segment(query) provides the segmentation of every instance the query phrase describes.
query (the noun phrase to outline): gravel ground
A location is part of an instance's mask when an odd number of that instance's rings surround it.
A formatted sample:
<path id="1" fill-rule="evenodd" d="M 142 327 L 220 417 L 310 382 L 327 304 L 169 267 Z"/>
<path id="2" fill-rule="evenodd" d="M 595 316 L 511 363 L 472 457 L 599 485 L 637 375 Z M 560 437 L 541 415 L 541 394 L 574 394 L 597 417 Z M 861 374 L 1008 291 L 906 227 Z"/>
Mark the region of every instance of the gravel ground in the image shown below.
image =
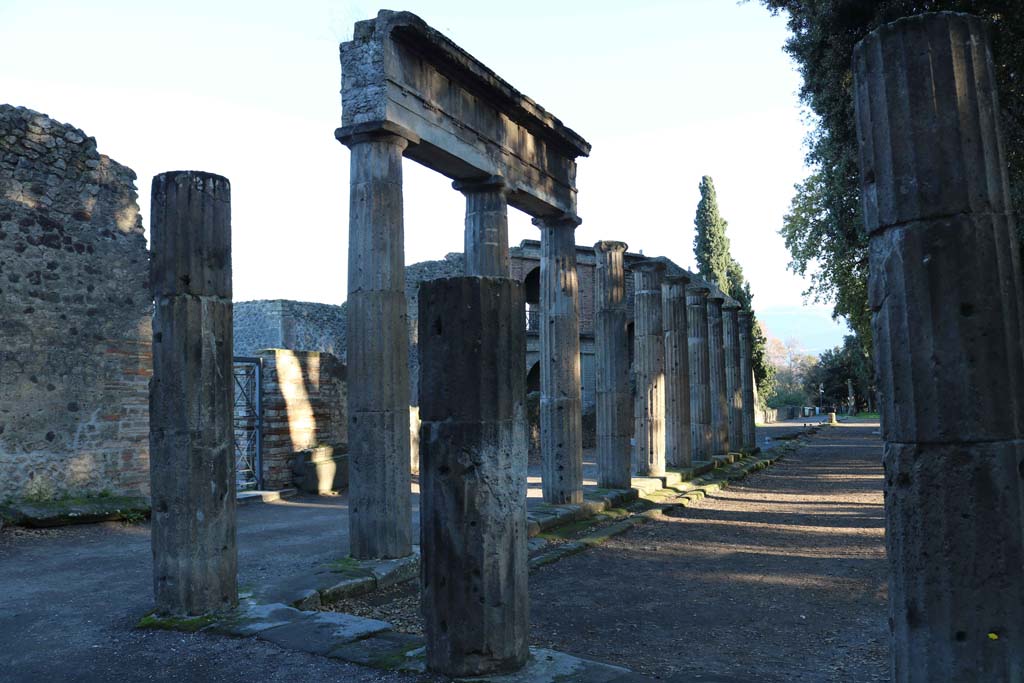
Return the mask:
<path id="1" fill-rule="evenodd" d="M 659 677 L 698 680 L 724 676 L 737 681 L 887 681 L 886 574 L 880 442 L 876 423 L 839 426 L 811 438 L 804 447 L 767 470 L 670 517 L 644 525 L 597 548 L 542 569 L 531 577 L 532 640 L 536 644 L 619 664 Z"/>

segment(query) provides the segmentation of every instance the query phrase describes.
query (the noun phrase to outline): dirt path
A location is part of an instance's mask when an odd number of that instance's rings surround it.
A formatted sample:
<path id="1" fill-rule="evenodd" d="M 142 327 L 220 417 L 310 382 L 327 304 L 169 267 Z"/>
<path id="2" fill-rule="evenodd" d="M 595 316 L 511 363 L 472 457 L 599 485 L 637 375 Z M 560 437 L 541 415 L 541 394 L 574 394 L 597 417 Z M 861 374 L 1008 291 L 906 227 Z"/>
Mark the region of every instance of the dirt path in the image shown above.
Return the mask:
<path id="1" fill-rule="evenodd" d="M 766 683 L 772 681 L 879 681 L 888 680 L 881 447 L 876 424 L 841 425 L 817 435 L 804 448 L 765 471 L 663 521 L 652 522 L 595 549 L 543 569 L 531 576 L 531 623 L 533 643 L 615 663 L 667 679 Z"/>

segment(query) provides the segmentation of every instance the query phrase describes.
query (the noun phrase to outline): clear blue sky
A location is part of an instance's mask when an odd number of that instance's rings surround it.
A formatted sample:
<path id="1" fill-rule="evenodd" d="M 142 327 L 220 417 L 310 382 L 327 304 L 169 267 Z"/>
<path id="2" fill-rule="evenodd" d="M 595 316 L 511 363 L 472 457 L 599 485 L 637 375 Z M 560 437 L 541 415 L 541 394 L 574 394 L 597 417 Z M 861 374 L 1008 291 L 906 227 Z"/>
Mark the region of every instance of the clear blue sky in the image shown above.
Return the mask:
<path id="1" fill-rule="evenodd" d="M 150 177 L 161 171 L 189 168 L 221 173 L 232 181 L 235 299 L 286 298 L 339 303 L 346 297 L 348 151 L 332 138 L 340 119 L 338 43 L 351 37 L 353 22 L 374 16 L 381 5 L 364 1 L 102 0 L 0 0 L 0 98 L 76 125 L 97 138 L 99 150 L 137 171 L 141 205 L 147 225 Z M 813 353 L 840 342 L 846 327 L 831 322 L 828 306 L 801 307 L 805 282 L 785 270 L 789 258 L 778 232 L 795 184 L 805 176 L 802 141 L 806 130 L 797 99 L 799 76 L 781 48 L 787 36 L 783 17 L 772 17 L 756 2 L 738 4 L 730 0 L 499 2 L 406 0 L 388 8 L 412 10 L 593 143 L 593 154 L 579 164 L 579 245 L 620 238 L 634 250 L 692 265 L 693 220 L 701 175 L 713 176 L 735 256 L 753 285 L 756 309 L 773 337 L 798 339 Z M 444 178 L 408 161 L 405 166 L 406 260 L 410 263 L 462 250 L 463 199 Z M 511 242 L 539 235 L 526 216 L 512 210 Z"/>

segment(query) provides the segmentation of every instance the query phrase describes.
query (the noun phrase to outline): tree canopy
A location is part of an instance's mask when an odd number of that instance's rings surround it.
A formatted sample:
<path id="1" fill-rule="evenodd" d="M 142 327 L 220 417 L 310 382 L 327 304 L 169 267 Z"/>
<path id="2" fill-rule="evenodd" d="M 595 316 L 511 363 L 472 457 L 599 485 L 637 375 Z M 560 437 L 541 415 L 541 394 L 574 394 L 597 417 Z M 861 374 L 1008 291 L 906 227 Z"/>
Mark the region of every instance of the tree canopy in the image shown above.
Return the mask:
<path id="1" fill-rule="evenodd" d="M 766 400 L 774 391 L 774 369 L 767 357 L 766 349 L 767 339 L 756 318 L 752 305 L 753 296 L 740 264 L 731 257 L 730 242 L 726 233 L 728 222 L 720 215 L 714 183 L 710 176 L 704 175 L 700 184 L 701 199 L 698 205 L 694 221 L 695 228 L 694 251 L 700 276 L 706 281 L 716 284 L 722 292 L 736 300 L 751 316 L 752 365 L 759 395 Z"/>
<path id="2" fill-rule="evenodd" d="M 807 296 L 834 304 L 834 315 L 845 317 L 865 348 L 871 349 L 870 313 L 867 302 L 867 242 L 860 211 L 858 150 L 853 106 L 851 61 L 854 45 L 875 28 L 901 17 L 933 11 L 961 11 L 981 16 L 991 21 L 995 68 L 999 91 L 1003 135 L 1010 171 L 1011 190 L 1016 206 L 1024 206 L 1024 13 L 1019 0 L 760 0 L 772 13 L 786 12 L 791 35 L 784 48 L 797 64 L 803 79 L 799 97 L 816 119 L 816 128 L 807 139 L 807 162 L 812 172 L 797 188 L 781 231 L 791 255 L 791 270 L 812 279 Z"/>

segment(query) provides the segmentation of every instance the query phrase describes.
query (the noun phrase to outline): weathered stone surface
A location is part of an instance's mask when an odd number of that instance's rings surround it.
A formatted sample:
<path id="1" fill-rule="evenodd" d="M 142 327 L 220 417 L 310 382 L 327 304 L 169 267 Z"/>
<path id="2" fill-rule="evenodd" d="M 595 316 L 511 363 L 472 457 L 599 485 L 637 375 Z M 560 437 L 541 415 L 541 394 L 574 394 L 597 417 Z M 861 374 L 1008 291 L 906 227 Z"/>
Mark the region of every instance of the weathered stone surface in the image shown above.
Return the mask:
<path id="1" fill-rule="evenodd" d="M 858 43 L 854 53 L 855 95 L 865 221 L 870 233 L 870 292 L 885 448 L 887 543 L 891 566 L 889 592 L 894 681 L 968 680 L 1019 681 L 1024 665 L 1024 551 L 1021 475 L 1024 470 L 1024 325 L 1021 268 L 1001 143 L 992 60 L 984 22 L 967 14 L 925 14 L 883 26 Z"/>
<path id="2" fill-rule="evenodd" d="M 755 421 L 756 401 L 754 393 L 754 383 L 752 349 L 752 333 L 750 313 L 745 310 L 740 310 L 738 314 L 738 322 L 740 357 L 740 369 L 742 412 L 742 451 L 750 453 L 756 449 L 756 438 Z"/>
<path id="3" fill-rule="evenodd" d="M 288 649 L 297 650 L 319 655 L 326 655 L 332 651 L 348 643 L 390 630 L 390 625 L 385 622 L 337 612 L 316 612 L 312 613 L 302 613 L 303 617 L 291 623 L 261 631 L 256 634 L 259 639 L 274 643 Z"/>
<path id="4" fill-rule="evenodd" d="M 711 419 L 712 453 L 716 455 L 728 453 L 730 448 L 728 425 L 728 406 L 726 392 L 726 375 L 722 309 L 725 298 L 719 291 L 712 291 L 708 298 L 707 312 L 708 320 L 708 346 Z"/>
<path id="5" fill-rule="evenodd" d="M 518 669 L 526 661 L 528 620 L 526 498 L 525 408 L 525 331 L 519 320 L 524 306 L 521 285 L 511 279 L 468 277 L 430 281 L 421 286 L 419 314 L 422 386 L 431 388 L 421 392 L 421 532 L 423 596 L 428 668 L 450 676 L 479 675 Z"/>
<path id="6" fill-rule="evenodd" d="M 466 208 L 464 250 L 466 275 L 477 276 L 510 277 L 506 183 L 501 177 L 490 177 L 482 180 L 472 181 L 456 181 L 452 186 L 466 196 Z"/>
<path id="7" fill-rule="evenodd" d="M 565 215 L 533 220 L 541 230 L 540 301 L 541 315 L 541 351 L 540 355 L 542 484 L 544 501 L 554 504 L 578 503 L 582 501 L 582 441 L 578 306 L 579 291 L 574 238 L 574 232 L 580 221 L 577 217 Z"/>
<path id="8" fill-rule="evenodd" d="M 710 371 L 709 360 L 707 299 L 710 289 L 705 286 L 692 286 L 687 289 L 687 317 L 691 412 L 691 448 L 693 461 L 709 461 L 712 455 Z"/>
<path id="9" fill-rule="evenodd" d="M 739 303 L 729 300 L 723 306 L 722 313 L 725 367 L 725 391 L 727 403 L 728 437 L 730 448 L 735 451 L 743 451 L 743 415 L 738 318 Z"/>
<path id="10" fill-rule="evenodd" d="M 75 127 L 22 107 L 0 105 L 0 340 L 0 499 L 28 497 L 37 500 L 108 493 L 144 497 L 149 495 L 148 380 L 151 373 L 151 300 L 148 284 L 148 256 L 132 170 L 97 152 L 96 140 Z"/>
<path id="11" fill-rule="evenodd" d="M 668 276 L 662 284 L 662 323 L 664 334 L 665 398 L 665 459 L 668 467 L 683 468 L 692 466 L 691 403 L 690 390 L 689 345 L 688 341 L 686 288 L 690 281 L 688 276 Z"/>
<path id="12" fill-rule="evenodd" d="M 156 609 L 159 614 L 199 615 L 237 605 L 237 564 L 232 405 L 233 401 L 230 218 L 230 185 L 224 177 L 198 172 L 175 172 L 157 175 L 152 183 L 154 296 L 156 308 L 153 320 L 153 377 L 150 388 L 150 429 L 153 569 Z"/>
<path id="13" fill-rule="evenodd" d="M 391 558 L 409 555 L 412 543 L 410 485 L 409 385 L 407 313 L 404 285 L 404 236 L 401 161 L 408 139 L 383 129 L 340 138 L 351 148 L 347 343 L 350 458 L 349 463 L 350 497 L 349 522 L 351 555 L 359 559 Z"/>
<path id="14" fill-rule="evenodd" d="M 596 259 L 594 331 L 596 352 L 595 371 L 597 422 L 597 443 L 598 485 L 604 488 L 629 489 L 631 481 L 631 463 L 632 405 L 629 382 L 629 352 L 626 325 L 626 288 L 623 260 L 627 245 L 621 242 L 602 241 L 594 245 Z"/>
<path id="15" fill-rule="evenodd" d="M 666 265 L 660 261 L 650 260 L 633 264 L 632 268 L 635 279 L 635 301 L 634 374 L 636 381 L 636 392 L 634 412 L 635 426 L 634 430 L 633 469 L 638 476 L 658 476 L 665 472 L 665 433 L 664 429 L 665 401 L 664 337 L 662 327 L 662 294 L 661 281 Z"/>
<path id="16" fill-rule="evenodd" d="M 357 22 L 352 40 L 341 45 L 342 81 L 342 135 L 363 125 L 376 126 L 381 122 L 394 123 L 415 133 L 417 143 L 405 155 L 451 178 L 462 180 L 501 175 L 509 185 L 508 203 L 534 216 L 563 212 L 576 213 L 575 158 L 589 155 L 590 145 L 544 109 L 511 87 L 493 72 L 413 14 L 381 10 L 375 19 Z"/>

